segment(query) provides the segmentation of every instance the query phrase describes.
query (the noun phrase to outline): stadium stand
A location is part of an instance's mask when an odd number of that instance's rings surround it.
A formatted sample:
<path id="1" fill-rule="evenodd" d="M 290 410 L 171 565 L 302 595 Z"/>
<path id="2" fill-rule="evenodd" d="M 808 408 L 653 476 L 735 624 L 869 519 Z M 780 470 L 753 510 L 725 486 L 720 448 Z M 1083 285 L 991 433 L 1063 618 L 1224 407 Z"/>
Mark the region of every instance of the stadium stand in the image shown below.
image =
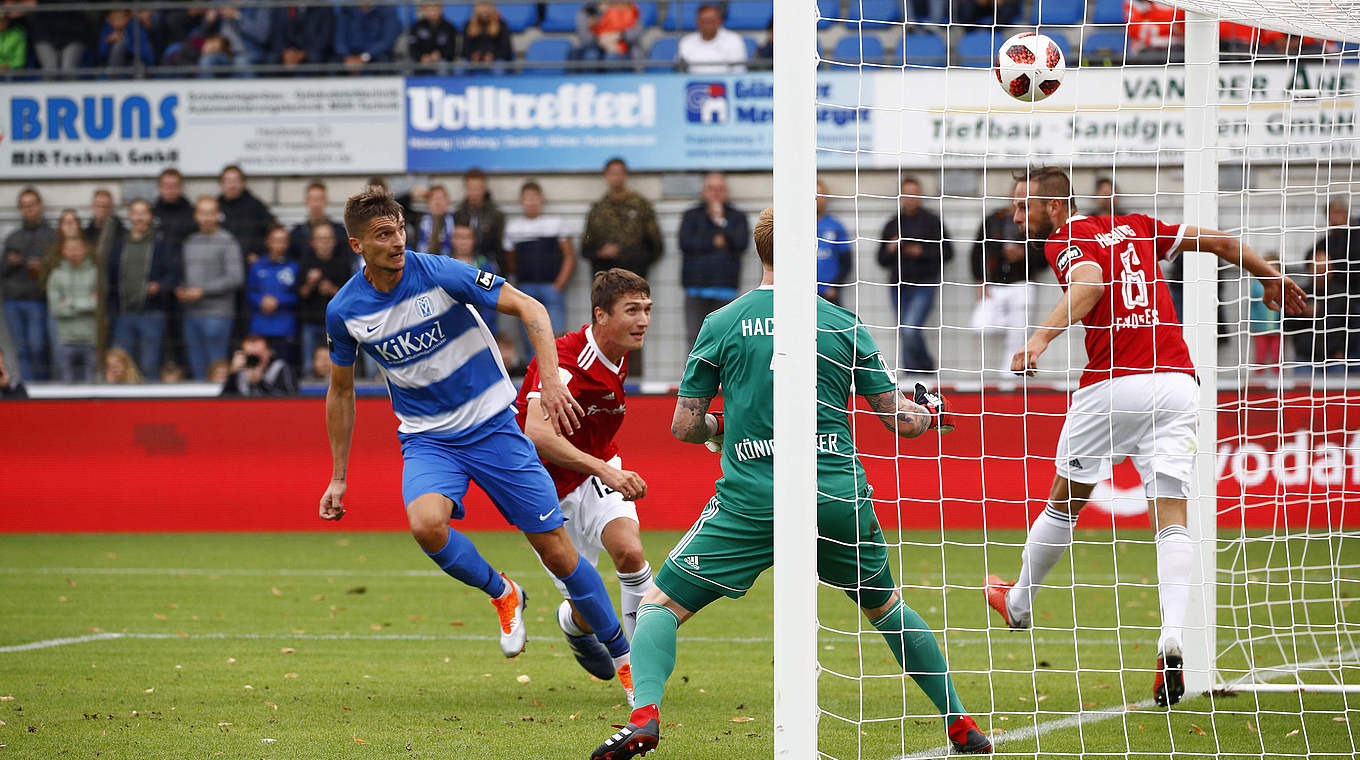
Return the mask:
<path id="1" fill-rule="evenodd" d="M 1091 34 L 1083 41 L 1081 53 L 1081 64 L 1086 65 L 1118 65 L 1123 62 L 1127 48 L 1127 37 L 1122 31 L 1104 31 Z"/>
<path id="2" fill-rule="evenodd" d="M 762 0 L 736 0 L 728 4 L 726 21 L 724 27 L 737 31 L 755 31 L 767 29 L 773 21 L 773 3 Z"/>
<path id="3" fill-rule="evenodd" d="M 909 66 L 932 67 L 943 67 L 947 65 L 948 55 L 948 47 L 945 41 L 937 35 L 932 33 L 904 35 L 896 51 L 897 58 Z"/>
<path id="4" fill-rule="evenodd" d="M 580 2 L 563 2 L 546 4 L 544 15 L 539 28 L 544 32 L 576 32 L 576 14 L 584 4 Z"/>
<path id="5" fill-rule="evenodd" d="M 562 66 L 540 65 L 540 64 L 563 63 L 569 60 L 572 50 L 572 44 L 568 39 L 544 37 L 533 41 L 527 48 L 524 59 L 531 67 L 535 73 L 564 73 L 566 68 Z"/>
<path id="6" fill-rule="evenodd" d="M 1093 9 L 1089 16 L 1089 23 L 1104 25 L 1113 25 L 1126 23 L 1127 19 L 1124 0 L 1095 0 Z"/>
<path id="7" fill-rule="evenodd" d="M 1069 25 L 1082 23 L 1086 10 L 1086 6 L 1083 0 L 1036 0 L 1030 20 L 1030 24 L 1055 25 Z"/>
<path id="8" fill-rule="evenodd" d="M 696 20 L 698 9 L 706 3 L 685 1 L 683 2 L 673 2 L 668 5 L 665 19 L 662 25 L 663 30 L 668 32 L 683 31 L 687 32 L 696 30 Z"/>
<path id="9" fill-rule="evenodd" d="M 954 46 L 958 64 L 965 67 L 984 68 L 991 66 L 995 56 L 995 51 L 1005 37 L 1005 33 L 997 30 L 986 31 L 982 30 L 976 30 L 965 33 Z"/>
<path id="10" fill-rule="evenodd" d="M 539 9 L 536 4 L 522 3 L 508 3 L 498 7 L 503 19 L 512 32 L 519 33 L 537 25 L 539 20 Z"/>
<path id="11" fill-rule="evenodd" d="M 650 73 L 662 73 L 674 71 L 678 48 L 678 38 L 669 36 L 655 38 L 649 50 L 648 60 L 655 64 L 647 67 L 646 71 Z"/>
<path id="12" fill-rule="evenodd" d="M 866 63 L 879 62 L 884 56 L 884 49 L 881 41 L 876 37 L 866 36 L 847 36 L 838 41 L 831 55 L 832 64 L 854 66 Z"/>

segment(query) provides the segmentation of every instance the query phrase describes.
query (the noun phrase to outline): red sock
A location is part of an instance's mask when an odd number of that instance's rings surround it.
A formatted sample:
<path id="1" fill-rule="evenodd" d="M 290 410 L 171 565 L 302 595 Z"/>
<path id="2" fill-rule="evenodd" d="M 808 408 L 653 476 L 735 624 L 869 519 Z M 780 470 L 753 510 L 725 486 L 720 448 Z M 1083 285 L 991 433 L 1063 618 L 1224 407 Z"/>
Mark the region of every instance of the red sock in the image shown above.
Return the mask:
<path id="1" fill-rule="evenodd" d="M 969 716 L 961 716 L 953 721 L 949 726 L 947 730 L 948 736 L 951 741 L 963 744 L 967 742 L 968 734 L 969 730 L 977 728 L 975 721 Z"/>
<path id="2" fill-rule="evenodd" d="M 630 723 L 639 726 L 645 725 L 650 720 L 657 720 L 659 724 L 659 709 L 657 704 L 650 704 L 642 707 L 638 707 L 632 711 L 630 718 Z"/>

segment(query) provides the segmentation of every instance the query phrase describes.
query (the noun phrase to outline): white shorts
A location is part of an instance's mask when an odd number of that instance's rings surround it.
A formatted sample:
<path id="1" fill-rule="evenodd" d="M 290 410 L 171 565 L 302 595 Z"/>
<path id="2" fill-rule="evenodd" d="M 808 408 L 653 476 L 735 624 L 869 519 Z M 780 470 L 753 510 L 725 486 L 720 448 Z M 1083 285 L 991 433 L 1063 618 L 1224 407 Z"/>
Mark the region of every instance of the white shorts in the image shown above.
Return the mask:
<path id="1" fill-rule="evenodd" d="M 565 518 L 565 528 L 572 543 L 584 559 L 593 567 L 597 567 L 599 555 L 604 549 L 601 536 L 605 527 L 615 519 L 624 518 L 638 522 L 635 503 L 624 499 L 620 493 L 608 488 L 595 476 L 590 476 L 574 490 L 561 499 L 559 503 Z M 564 598 L 570 598 L 566 588 L 561 580 L 549 573 Z M 622 468 L 620 457 L 616 456 L 607 463 L 616 468 Z"/>
<path id="2" fill-rule="evenodd" d="M 1153 484 L 1157 481 L 1174 481 L 1181 485 L 1181 493 L 1166 493 L 1166 486 L 1161 489 L 1161 496 L 1188 498 L 1197 447 L 1197 424 L 1199 389 L 1194 377 L 1186 373 L 1164 372 L 1120 376 L 1082 388 L 1072 394 L 1066 420 L 1057 445 L 1054 464 L 1057 474 L 1071 481 L 1086 484 L 1096 484 L 1110 477 L 1114 465 L 1130 456 L 1141 477 L 1148 498 L 1159 495 Z"/>

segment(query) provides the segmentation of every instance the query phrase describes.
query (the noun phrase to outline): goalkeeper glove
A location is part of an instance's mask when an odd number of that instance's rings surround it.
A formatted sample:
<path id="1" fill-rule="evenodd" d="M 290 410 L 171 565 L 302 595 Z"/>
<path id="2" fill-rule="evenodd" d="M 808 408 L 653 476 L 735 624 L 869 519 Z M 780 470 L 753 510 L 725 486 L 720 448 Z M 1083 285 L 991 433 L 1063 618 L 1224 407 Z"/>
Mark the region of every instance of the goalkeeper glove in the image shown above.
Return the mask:
<path id="1" fill-rule="evenodd" d="M 947 433 L 953 431 L 955 427 L 953 415 L 948 411 L 948 407 L 942 395 L 937 392 L 929 391 L 923 384 L 917 383 L 915 387 L 914 402 L 923 407 L 931 414 L 931 420 L 930 429 L 937 429 L 942 433 Z"/>
<path id="2" fill-rule="evenodd" d="M 704 442 L 705 447 L 712 452 L 717 453 L 722 450 L 724 435 L 724 417 L 723 412 L 711 412 L 706 414 L 705 422 L 711 429 L 716 431 Z"/>

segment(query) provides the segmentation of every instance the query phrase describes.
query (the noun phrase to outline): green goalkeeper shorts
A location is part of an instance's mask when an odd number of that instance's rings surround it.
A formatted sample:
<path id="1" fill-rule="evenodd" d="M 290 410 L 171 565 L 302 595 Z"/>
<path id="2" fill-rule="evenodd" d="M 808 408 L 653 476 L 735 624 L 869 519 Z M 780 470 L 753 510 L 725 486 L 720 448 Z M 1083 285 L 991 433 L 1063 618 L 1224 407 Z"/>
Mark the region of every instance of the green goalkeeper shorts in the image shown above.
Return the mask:
<path id="1" fill-rule="evenodd" d="M 695 523 L 671 551 L 655 579 L 656 586 L 683 607 L 694 613 L 721 596 L 738 599 L 748 591 L 760 574 L 773 565 L 773 518 L 759 518 L 726 509 L 716 497 L 710 500 Z M 821 581 L 842 590 L 861 607 L 872 609 L 885 605 L 896 588 L 888 563 L 886 543 L 866 491 L 856 502 L 820 502 L 818 508 L 817 568 Z"/>

